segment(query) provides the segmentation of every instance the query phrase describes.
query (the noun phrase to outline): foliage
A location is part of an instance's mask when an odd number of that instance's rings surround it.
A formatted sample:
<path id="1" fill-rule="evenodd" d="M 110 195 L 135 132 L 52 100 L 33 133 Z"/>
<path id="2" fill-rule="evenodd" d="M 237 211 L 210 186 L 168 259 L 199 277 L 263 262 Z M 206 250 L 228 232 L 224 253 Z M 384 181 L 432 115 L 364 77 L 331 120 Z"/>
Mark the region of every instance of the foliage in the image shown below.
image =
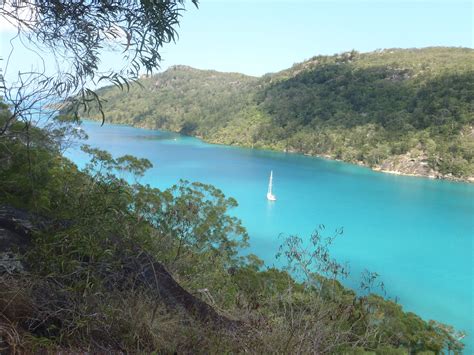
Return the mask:
<path id="1" fill-rule="evenodd" d="M 138 179 L 150 165 L 148 161 L 126 156 L 116 159 L 106 152 L 85 146 L 84 150 L 92 156 L 84 172 L 59 154 L 54 145 L 45 145 L 39 128 L 27 146 L 23 140 L 7 139 L 0 152 L 0 160 L 8 162 L 0 168 L 0 201 L 38 213 L 50 219 L 47 229 L 35 234 L 32 248 L 24 259 L 30 266 L 30 274 L 0 274 L 0 347 L 7 344 L 10 350 L 28 352 L 51 351 L 189 352 L 199 348 L 201 352 L 358 353 L 369 350 L 378 353 L 439 352 L 446 347 L 458 352 L 463 350 L 456 331 L 448 326 L 431 321 L 427 322 L 412 313 L 405 313 L 399 305 L 374 294 L 358 295 L 342 286 L 338 279 L 346 270 L 329 255 L 329 246 L 333 238 L 324 238 L 322 228 L 313 234 L 307 248 L 299 237 L 288 238 L 282 243 L 281 254 L 289 263 L 288 271 L 268 268 L 255 256 L 238 256 L 249 239 L 239 220 L 228 214 L 237 203 L 212 186 L 182 181 L 164 191 L 137 183 Z M 126 266 L 120 261 L 137 253 L 137 247 L 165 264 L 182 286 L 227 316 L 242 321 L 242 330 L 217 330 L 210 324 L 199 323 L 186 313 L 170 309 L 145 289 L 135 286 L 132 279 L 129 287 L 114 282 L 114 275 L 122 274 Z M 21 179 L 22 172 L 29 172 L 35 177 Z M 118 175 L 128 173 L 130 183 Z"/>
<path id="2" fill-rule="evenodd" d="M 130 81 L 136 80 L 144 69 L 148 74 L 158 67 L 161 60 L 161 46 L 177 39 L 176 27 L 185 8 L 185 0 L 152 1 L 148 0 L 105 0 L 99 1 L 79 0 L 62 0 L 42 1 L 8 1 L 0 7 L 0 18 L 15 26 L 17 34 L 10 42 L 14 51 L 16 45 L 22 45 L 43 63 L 43 68 L 29 68 L 18 73 L 14 81 L 1 83 L 1 95 L 11 107 L 16 120 L 31 121 L 32 116 L 44 116 L 46 111 L 42 108 L 47 105 L 50 112 L 56 112 L 59 107 L 58 102 L 67 100 L 76 122 L 78 109 L 87 110 L 92 102 L 101 111 L 101 100 L 92 89 L 99 84 L 114 85 L 122 90 L 128 87 Z M 117 62 L 123 64 L 119 68 L 98 70 L 105 51 L 116 56 Z M 44 66 L 45 61 L 50 63 L 47 71 Z M 191 0 L 196 7 L 198 0 Z"/>
<path id="3" fill-rule="evenodd" d="M 176 66 L 163 73 L 140 80 L 140 85 L 134 85 L 126 96 L 113 87 L 105 87 L 97 92 L 104 101 L 104 112 L 110 121 L 155 129 L 165 129 L 202 137 L 211 142 L 281 150 L 316 155 L 320 155 L 387 169 L 398 160 L 417 163 L 412 173 L 448 175 L 463 178 L 474 177 L 474 146 L 473 135 L 474 113 L 472 103 L 474 92 L 474 53 L 470 48 L 391 49 L 362 54 L 354 51 L 332 56 L 318 56 L 278 73 L 256 78 L 233 73 L 221 73 Z M 93 109 L 86 117 L 100 118 Z"/>

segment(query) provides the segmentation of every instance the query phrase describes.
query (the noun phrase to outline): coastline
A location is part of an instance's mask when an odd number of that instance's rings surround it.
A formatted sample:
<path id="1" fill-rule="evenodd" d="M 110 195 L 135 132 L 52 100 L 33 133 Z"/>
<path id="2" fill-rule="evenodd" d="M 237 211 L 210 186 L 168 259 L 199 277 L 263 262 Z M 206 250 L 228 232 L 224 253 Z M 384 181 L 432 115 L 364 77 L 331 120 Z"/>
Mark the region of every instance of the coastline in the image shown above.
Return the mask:
<path id="1" fill-rule="evenodd" d="M 429 179 L 433 179 L 450 181 L 457 182 L 470 183 L 470 184 L 474 183 L 474 177 L 463 178 L 459 178 L 451 175 L 442 175 L 444 174 L 434 175 L 416 174 L 412 173 L 404 172 L 396 170 L 386 170 L 378 167 L 374 167 L 370 169 L 377 172 L 378 172 L 395 175 L 406 176 L 416 177 L 420 177 Z"/>
<path id="2" fill-rule="evenodd" d="M 284 149 L 279 149 L 266 146 L 256 147 L 248 145 L 225 143 L 206 138 L 197 134 L 188 136 L 196 138 L 210 144 L 221 145 L 225 145 L 253 149 L 260 149 L 293 154 L 297 154 L 311 157 L 315 157 L 352 164 L 368 168 L 375 172 L 384 173 L 394 175 L 414 177 L 463 183 L 474 184 L 474 176 L 470 176 L 465 178 L 456 177 L 451 174 L 443 174 L 432 169 L 427 169 L 426 163 L 414 159 L 410 157 L 409 153 L 405 154 L 412 164 L 409 169 L 403 169 L 391 167 L 391 163 L 387 158 L 387 161 L 375 166 L 370 166 L 362 161 L 349 161 L 336 158 L 329 154 L 314 154 Z M 156 131 L 166 131 L 181 134 L 180 131 L 161 128 L 152 128 L 145 126 L 113 122 L 108 122 L 108 123 Z M 98 122 L 98 119 L 90 118 L 80 118 L 83 120 L 88 120 Z M 426 172 L 420 172 L 418 168 L 425 168 Z"/>
<path id="3" fill-rule="evenodd" d="M 459 214 L 458 210 L 452 206 L 470 206 L 463 203 L 450 203 L 458 198 L 462 201 L 466 201 L 465 197 L 472 194 L 472 185 L 468 185 L 463 183 L 453 183 L 449 181 L 433 180 L 434 179 L 427 180 L 423 177 L 406 177 L 377 174 L 364 167 L 359 170 L 357 166 L 338 163 L 336 159 L 330 159 L 321 157 L 322 160 L 318 163 L 319 159 L 307 159 L 303 154 L 294 152 L 289 154 L 282 154 L 258 148 L 251 150 L 247 148 L 242 149 L 236 145 L 222 145 L 222 148 L 216 145 L 211 145 L 207 146 L 202 144 L 202 140 L 196 140 L 192 137 L 181 136 L 173 133 L 169 134 L 165 132 L 174 132 L 171 130 L 163 130 L 144 128 L 144 131 L 138 130 L 139 126 L 125 125 L 111 122 L 111 127 L 104 127 L 104 134 L 91 135 L 92 140 L 94 137 L 99 144 L 106 136 L 110 128 L 115 134 L 114 144 L 118 147 L 123 146 L 124 142 L 119 138 L 122 133 L 129 134 L 131 139 L 141 142 L 143 137 L 154 136 L 167 139 L 161 152 L 168 155 L 168 149 L 172 150 L 177 149 L 181 152 L 186 152 L 190 150 L 198 151 L 195 154 L 211 160 L 211 166 L 216 168 L 216 170 L 198 169 L 194 170 L 196 165 L 180 164 L 175 164 L 176 160 L 169 156 L 178 170 L 179 173 L 172 174 L 162 186 L 171 186 L 176 176 L 182 176 L 190 173 L 191 179 L 199 181 L 201 174 L 209 175 L 217 172 L 220 179 L 222 170 L 227 171 L 218 161 L 214 161 L 210 152 L 218 151 L 223 154 L 215 154 L 223 159 L 221 160 L 231 164 L 237 163 L 237 170 L 244 170 L 239 167 L 241 160 L 226 159 L 231 155 L 243 156 L 250 159 L 268 159 L 271 163 L 263 167 L 274 167 L 272 162 L 281 160 L 284 161 L 296 162 L 288 166 L 294 167 L 294 172 L 291 171 L 287 176 L 291 178 L 297 177 L 294 184 L 287 184 L 285 188 L 291 193 L 294 189 L 299 189 L 298 181 L 306 181 L 300 178 L 299 171 L 296 171 L 299 164 L 326 168 L 330 171 L 340 171 L 334 175 L 333 173 L 320 175 L 325 179 L 330 182 L 337 179 L 338 183 L 334 185 L 335 194 L 333 194 L 322 184 L 312 184 L 320 187 L 315 187 L 315 191 L 322 187 L 324 192 L 321 196 L 325 196 L 327 191 L 329 196 L 334 195 L 337 199 L 341 198 L 345 199 L 348 195 L 351 201 L 354 195 L 345 193 L 340 195 L 336 194 L 340 191 L 346 191 L 343 185 L 339 185 L 339 181 L 355 181 L 357 185 L 354 191 L 361 192 L 360 196 L 357 200 L 363 205 L 364 197 L 371 198 L 394 198 L 396 202 L 400 196 L 409 201 L 413 200 L 413 205 L 413 210 L 408 210 L 402 209 L 400 213 L 405 214 L 409 217 L 414 217 L 413 212 L 420 213 L 427 216 L 431 214 L 432 208 L 440 213 L 437 217 L 432 217 L 440 227 L 433 227 L 436 235 L 462 235 L 463 231 L 457 232 L 452 232 L 451 225 L 458 226 L 458 219 L 451 217 Z M 392 212 L 401 210 L 398 203 L 380 205 L 374 211 L 388 216 L 390 220 L 389 227 L 386 227 L 387 231 L 377 228 L 372 229 L 373 233 L 372 239 L 378 241 L 385 238 L 380 238 L 380 231 L 393 235 L 394 245 L 402 244 L 397 236 L 401 232 L 397 229 L 401 227 L 398 216 L 395 218 Z M 425 223 L 425 227 L 419 229 L 410 227 L 410 224 L 402 224 L 409 236 L 403 242 L 411 243 L 413 241 L 418 241 L 417 237 L 426 236 L 431 238 L 430 228 L 433 225 L 430 218 L 420 218 L 422 216 L 414 215 Z M 292 206 L 299 205 L 301 199 L 293 199 L 291 194 L 286 193 L 290 200 L 296 200 L 294 205 L 289 202 L 283 203 L 283 190 L 282 189 L 280 202 L 276 205 L 275 204 L 267 203 L 264 197 L 255 199 L 259 201 L 263 200 L 261 207 L 268 213 L 276 212 L 275 206 L 289 207 L 286 211 L 300 211 Z M 247 221 L 252 220 L 257 221 L 253 225 L 246 222 L 245 227 L 252 231 L 250 235 L 254 236 L 257 242 L 251 242 L 252 247 L 260 245 L 257 238 L 262 219 L 257 217 L 251 212 L 240 217 Z M 250 204 L 244 203 L 245 199 L 241 197 L 248 193 L 248 188 L 246 183 L 242 189 L 238 188 L 236 193 L 227 192 L 239 201 L 241 208 L 244 206 L 255 206 L 254 202 L 256 194 L 251 193 Z M 347 215 L 352 221 L 352 215 L 341 212 L 340 207 L 336 207 L 335 212 L 331 212 L 330 216 L 335 215 L 334 222 L 329 222 L 323 221 L 328 225 L 335 225 L 340 226 L 341 224 L 348 225 L 348 222 L 339 222 L 340 218 L 346 218 Z M 292 221 L 299 220 L 298 226 L 303 226 L 303 221 L 310 221 L 307 225 L 309 230 L 312 219 L 306 217 L 300 220 L 293 218 L 288 218 L 288 229 L 281 227 L 276 228 L 279 232 L 288 230 L 291 232 L 296 224 Z M 160 150 L 141 156 L 141 145 L 137 144 L 135 154 L 140 157 L 155 158 L 155 153 L 158 162 L 160 159 Z M 161 180 L 157 177 L 162 175 L 160 171 L 168 171 L 164 174 L 168 177 L 169 169 L 163 165 L 160 169 L 156 169 L 156 175 L 151 175 L 149 180 L 151 184 Z M 446 199 L 442 198 L 447 204 L 443 203 L 433 202 L 432 198 L 437 194 L 438 189 L 446 192 Z M 378 183 L 384 184 L 382 186 L 393 186 L 395 190 L 400 192 L 400 195 L 389 194 L 385 188 L 380 189 Z M 366 189 L 357 184 L 367 180 L 370 191 L 379 191 L 381 196 L 377 194 L 367 194 Z M 461 318 L 461 322 L 454 324 L 457 329 L 469 329 Z M 258 255 L 264 255 L 266 248 L 251 250 Z M 370 214 L 363 208 L 356 209 L 357 214 L 366 215 Z M 262 181 L 262 185 L 266 193 L 266 182 L 267 174 L 263 178 L 257 180 Z M 405 248 L 400 247 L 400 255 L 404 256 L 412 253 L 406 252 Z M 233 188 L 236 184 L 232 183 L 221 187 L 225 192 L 229 187 Z M 100 121 L 93 122 L 98 133 L 101 131 L 100 127 Z M 316 168 L 308 177 L 310 183 L 315 176 L 314 172 L 318 173 Z M 323 211 L 329 211 L 325 203 L 318 203 Z M 428 319 L 438 319 L 428 314 L 423 314 Z M 415 312 L 417 309 L 413 304 L 409 311 Z M 354 221 L 360 224 L 360 218 L 354 216 Z M 361 227 L 360 235 L 365 235 L 365 229 Z M 348 210 L 352 209 L 351 204 L 347 203 Z M 308 208 L 301 208 L 302 212 L 308 210 Z M 389 206 L 391 209 L 387 211 L 385 206 Z M 313 216 L 312 212 L 304 216 Z M 438 307 L 432 307 L 437 313 Z M 448 318 L 439 318 L 448 322 Z M 425 201 L 425 197 L 427 202 L 418 204 L 421 201 Z M 174 137 L 178 138 L 176 142 L 173 141 Z M 456 238 L 456 240 L 463 239 L 465 242 L 465 238 Z M 118 155 L 123 154 L 123 148 Z M 305 174 L 306 169 L 300 169 Z M 323 220 L 328 220 L 323 214 Z M 413 274 L 409 269 L 407 274 Z M 402 280 L 397 284 L 404 284 Z M 336 199 L 335 206 L 339 204 Z M 220 185 L 218 180 L 215 185 Z M 320 219 L 321 214 L 316 217 Z M 311 198 L 311 201 L 318 201 Z M 187 154 L 183 156 L 187 159 Z M 243 180 L 245 184 L 248 180 Z M 342 217 L 338 217 L 340 212 Z M 284 218 L 274 218 L 277 220 Z M 448 246 L 446 249 L 452 250 Z M 151 137 L 150 141 L 155 140 Z M 420 303 L 424 304 L 423 299 Z M 467 250 L 470 248 L 461 248 Z M 411 293 L 407 291 L 406 295 Z M 148 148 L 146 151 L 151 152 Z M 439 245 L 438 242 L 433 244 Z M 101 140 L 97 140 L 98 136 Z M 277 183 L 277 191 L 279 185 Z M 306 191 L 305 187 L 302 191 Z M 277 171 L 281 170 L 278 167 Z M 450 245 L 448 240 L 447 245 Z M 401 294 L 396 293 L 397 296 Z M 233 176 L 237 179 L 240 178 Z"/>

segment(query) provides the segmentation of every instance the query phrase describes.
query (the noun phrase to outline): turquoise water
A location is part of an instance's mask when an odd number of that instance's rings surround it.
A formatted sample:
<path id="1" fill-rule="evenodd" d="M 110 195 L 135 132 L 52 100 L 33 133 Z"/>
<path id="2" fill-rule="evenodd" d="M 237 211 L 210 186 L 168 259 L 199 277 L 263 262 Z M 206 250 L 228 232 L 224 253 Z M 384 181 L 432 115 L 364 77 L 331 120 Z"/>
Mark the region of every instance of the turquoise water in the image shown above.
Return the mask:
<path id="1" fill-rule="evenodd" d="M 88 144 L 107 150 L 115 156 L 129 154 L 150 159 L 154 166 L 141 181 L 160 188 L 171 186 L 181 178 L 213 184 L 238 201 L 240 206 L 234 212 L 242 220 L 250 235 L 250 250 L 271 265 L 276 262 L 274 257 L 281 242 L 279 233 L 296 234 L 306 238 L 320 224 L 325 224 L 327 233 L 344 226 L 344 235 L 334 244 L 333 255 L 341 262 L 349 261 L 352 275 L 345 284 L 356 288 L 361 270 L 368 269 L 379 273 L 389 296 L 398 300 L 406 310 L 413 311 L 427 319 L 435 319 L 455 326 L 468 332 L 466 354 L 474 353 L 473 341 L 474 249 L 474 185 L 392 175 L 374 172 L 369 169 L 348 164 L 297 155 L 208 144 L 196 139 L 166 132 L 153 131 L 117 125 L 101 125 L 88 121 L 83 126 L 89 135 Z M 274 171 L 274 192 L 278 200 L 272 203 L 265 199 L 270 169 Z M 82 166 L 86 157 L 75 148 L 65 154 Z"/>

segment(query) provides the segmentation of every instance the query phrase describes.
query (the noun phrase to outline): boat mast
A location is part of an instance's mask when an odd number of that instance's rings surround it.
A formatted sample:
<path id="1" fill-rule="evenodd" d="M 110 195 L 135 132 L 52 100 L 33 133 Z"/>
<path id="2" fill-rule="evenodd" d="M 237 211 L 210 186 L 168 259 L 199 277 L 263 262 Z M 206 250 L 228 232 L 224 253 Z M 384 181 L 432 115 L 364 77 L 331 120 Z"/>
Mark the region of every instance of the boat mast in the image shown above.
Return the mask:
<path id="1" fill-rule="evenodd" d="M 272 179 L 273 171 L 271 171 L 269 183 L 268 190 L 268 194 L 270 194 L 271 196 L 272 192 Z"/>

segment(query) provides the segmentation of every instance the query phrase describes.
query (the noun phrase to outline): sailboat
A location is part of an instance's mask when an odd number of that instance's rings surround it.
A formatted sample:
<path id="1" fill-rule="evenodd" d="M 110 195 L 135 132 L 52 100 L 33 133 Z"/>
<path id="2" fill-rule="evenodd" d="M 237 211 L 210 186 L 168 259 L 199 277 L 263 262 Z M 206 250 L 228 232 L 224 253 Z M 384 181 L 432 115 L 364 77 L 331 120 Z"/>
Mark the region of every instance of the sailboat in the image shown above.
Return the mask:
<path id="1" fill-rule="evenodd" d="M 267 195 L 266 195 L 268 200 L 271 201 L 276 201 L 276 197 L 277 196 L 273 195 L 272 190 L 273 172 L 274 171 L 271 171 L 270 176 L 269 182 Z"/>

